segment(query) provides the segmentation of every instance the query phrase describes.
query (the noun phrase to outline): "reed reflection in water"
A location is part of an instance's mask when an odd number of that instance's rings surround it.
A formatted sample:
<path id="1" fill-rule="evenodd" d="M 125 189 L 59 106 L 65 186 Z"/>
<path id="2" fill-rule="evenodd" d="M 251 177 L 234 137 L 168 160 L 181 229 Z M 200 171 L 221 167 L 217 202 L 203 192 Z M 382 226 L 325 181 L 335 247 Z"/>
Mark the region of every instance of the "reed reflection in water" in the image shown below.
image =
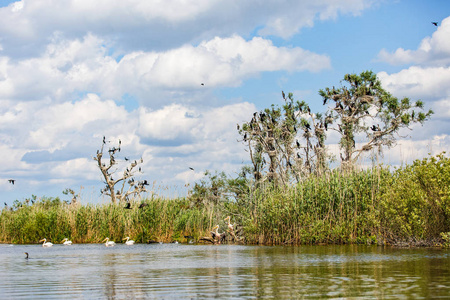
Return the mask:
<path id="1" fill-rule="evenodd" d="M 115 247 L 106 247 L 102 244 L 76 244 L 69 247 L 55 245 L 51 248 L 44 248 L 39 245 L 0 245 L 0 299 L 51 298 L 55 299 L 68 298 L 96 299 L 101 298 L 127 299 L 152 298 L 263 298 L 267 297 L 286 298 L 334 298 L 359 297 L 393 299 L 404 298 L 444 298 L 450 296 L 450 251 L 440 249 L 396 249 L 371 246 L 316 246 L 284 247 L 160 244 L 126 246 L 120 243 Z M 30 258 L 26 260 L 24 252 L 29 252 Z"/>

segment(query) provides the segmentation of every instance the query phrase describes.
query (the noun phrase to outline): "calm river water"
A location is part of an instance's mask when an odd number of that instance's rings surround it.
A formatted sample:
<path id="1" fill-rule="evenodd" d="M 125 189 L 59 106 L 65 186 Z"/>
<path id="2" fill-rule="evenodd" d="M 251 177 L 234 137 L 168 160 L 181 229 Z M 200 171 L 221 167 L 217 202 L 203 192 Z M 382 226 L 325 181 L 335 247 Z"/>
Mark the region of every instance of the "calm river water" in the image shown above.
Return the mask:
<path id="1" fill-rule="evenodd" d="M 255 298 L 301 298 L 422 299 L 450 298 L 450 251 L 438 249 L 396 249 L 373 246 L 311 246 L 287 247 L 163 244 L 137 244 L 131 247 L 120 243 L 114 247 L 106 247 L 102 244 L 75 244 L 71 246 L 55 245 L 49 249 L 38 245 L 2 245 L 0 247 L 0 299 L 52 298 L 57 299 L 143 299 L 154 298 L 173 299 L 232 298 L 236 299 Z M 30 258 L 26 260 L 24 252 L 29 252 Z"/>

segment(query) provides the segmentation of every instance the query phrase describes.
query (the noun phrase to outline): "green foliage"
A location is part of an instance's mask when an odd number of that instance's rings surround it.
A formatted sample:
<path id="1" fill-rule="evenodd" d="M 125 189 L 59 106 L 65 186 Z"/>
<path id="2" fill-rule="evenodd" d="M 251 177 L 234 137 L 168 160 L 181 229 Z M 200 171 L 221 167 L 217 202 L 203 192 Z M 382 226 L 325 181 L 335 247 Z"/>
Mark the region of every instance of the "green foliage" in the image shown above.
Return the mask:
<path id="1" fill-rule="evenodd" d="M 401 240 L 424 239 L 431 237 L 439 237 L 439 233 L 448 231 L 450 226 L 450 159 L 443 153 L 435 157 L 427 158 L 420 160 L 416 160 L 413 164 L 397 170 L 386 184 L 394 188 L 386 189 L 381 200 L 382 212 L 381 218 L 386 227 L 383 230 L 386 236 L 393 240 L 403 239 Z"/>
<path id="2" fill-rule="evenodd" d="M 437 240 L 444 246 L 449 245 L 450 219 L 450 159 L 443 154 L 420 160 L 392 172 L 382 167 L 374 167 L 368 170 L 345 172 L 338 170 L 330 171 L 321 176 L 312 175 L 297 184 L 283 187 L 268 182 L 256 186 L 242 174 L 238 179 L 230 179 L 220 173 L 207 173 L 209 177 L 203 181 L 200 191 L 208 191 L 197 196 L 213 194 L 215 190 L 220 201 L 213 200 L 203 205 L 192 205 L 192 199 L 177 199 L 169 200 L 154 198 L 145 200 L 146 205 L 139 209 L 139 203 L 132 203 L 132 209 L 128 210 L 119 205 L 112 204 L 96 205 L 69 205 L 56 198 L 44 198 L 32 204 L 18 202 L 15 209 L 2 209 L 0 216 L 0 242 L 17 243 L 36 243 L 44 237 L 53 242 L 58 242 L 67 237 L 77 243 L 97 243 L 107 237 L 118 242 L 127 235 L 138 242 L 183 240 L 186 234 L 197 238 L 209 235 L 209 231 L 216 223 L 226 229 L 224 219 L 227 215 L 232 216 L 232 222 L 241 225 L 247 243 L 260 244 L 362 243 L 395 243 L 424 241 L 424 244 L 434 245 Z M 241 193 L 235 193 L 237 185 Z M 246 183 L 247 191 L 242 190 Z"/>
<path id="3" fill-rule="evenodd" d="M 330 108 L 326 113 L 331 129 L 337 131 L 341 136 L 339 145 L 342 150 L 341 159 L 344 165 L 353 164 L 362 153 L 375 149 L 381 152 L 384 146 L 390 147 L 394 145 L 396 140 L 394 135 L 402 128 L 418 122 L 422 124 L 433 114 L 432 110 L 417 113 L 416 110 L 423 110 L 424 104 L 419 100 L 412 104 L 409 98 L 398 99 L 383 89 L 380 82 L 372 71 L 366 71 L 359 74 L 345 74 L 341 88 L 327 88 L 318 92 L 324 99 L 324 104 L 334 101 L 335 107 Z M 358 135 L 365 136 L 365 140 L 359 148 L 355 141 Z"/>
<path id="4" fill-rule="evenodd" d="M 132 203 L 134 208 L 130 210 L 125 209 L 120 205 L 114 204 L 92 205 L 69 205 L 56 198 L 44 198 L 31 205 L 21 205 L 16 210 L 2 209 L 0 216 L 0 242 L 27 244 L 36 243 L 44 237 L 54 243 L 58 243 L 66 237 L 71 239 L 75 243 L 100 243 L 106 236 L 117 242 L 128 236 L 137 241 L 145 243 L 150 240 L 155 240 L 169 242 L 175 239 L 183 241 L 185 234 L 197 237 L 209 231 L 212 222 L 218 222 L 217 216 L 212 216 L 205 208 L 190 208 L 189 201 L 181 198 L 172 200 L 156 199 L 146 200 L 147 206 L 139 209 L 139 203 Z"/>

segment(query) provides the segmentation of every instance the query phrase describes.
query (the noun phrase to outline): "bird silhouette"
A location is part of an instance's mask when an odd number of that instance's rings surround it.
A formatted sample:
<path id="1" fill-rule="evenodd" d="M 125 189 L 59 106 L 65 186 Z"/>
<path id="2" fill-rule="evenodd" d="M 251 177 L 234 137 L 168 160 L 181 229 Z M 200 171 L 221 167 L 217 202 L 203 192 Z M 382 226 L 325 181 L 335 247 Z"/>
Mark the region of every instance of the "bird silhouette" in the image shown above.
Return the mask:
<path id="1" fill-rule="evenodd" d="M 431 22 L 433 25 L 438 26 L 438 22 Z"/>
<path id="2" fill-rule="evenodd" d="M 16 180 L 12 179 L 9 179 L 8 182 L 12 184 L 13 185 L 14 185 Z"/>
<path id="3" fill-rule="evenodd" d="M 141 209 L 149 205 L 147 204 L 149 203 L 144 203 L 146 202 L 142 203 L 141 203 L 138 208 Z"/>
<path id="4" fill-rule="evenodd" d="M 29 259 L 29 255 L 26 251 L 25 253 L 26 255 L 25 259 Z"/>
<path id="5" fill-rule="evenodd" d="M 124 209 L 131 209 L 131 203 L 129 202 L 127 202 L 126 207 L 125 205 Z"/>
<path id="6" fill-rule="evenodd" d="M 194 168 L 190 167 L 189 168 L 190 170 L 194 171 Z"/>
<path id="7" fill-rule="evenodd" d="M 201 83 L 201 86 L 204 86 L 204 83 Z"/>
<path id="8" fill-rule="evenodd" d="M 372 131 L 381 131 L 381 130 L 378 124 L 376 125 L 378 126 L 373 125 L 371 128 Z"/>

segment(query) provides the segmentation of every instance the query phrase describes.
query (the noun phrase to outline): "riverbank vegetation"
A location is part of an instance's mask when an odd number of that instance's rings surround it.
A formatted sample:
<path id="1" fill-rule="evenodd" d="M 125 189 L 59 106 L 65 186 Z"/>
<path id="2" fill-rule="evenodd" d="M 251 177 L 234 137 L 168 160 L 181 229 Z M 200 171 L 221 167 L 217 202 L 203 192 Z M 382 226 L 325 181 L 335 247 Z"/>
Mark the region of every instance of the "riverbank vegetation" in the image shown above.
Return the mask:
<path id="1" fill-rule="evenodd" d="M 110 165 L 101 162 L 104 148 L 97 152 L 96 160 L 105 179 L 106 188 L 102 192 L 111 197 L 111 204 L 83 205 L 75 201 L 69 204 L 57 198 L 32 199 L 14 203 L 14 208 L 4 208 L 0 215 L 0 242 L 15 243 L 34 243 L 43 237 L 56 242 L 68 237 L 77 243 L 99 242 L 106 237 L 118 241 L 127 236 L 139 242 L 159 241 L 163 242 L 197 240 L 209 235 L 212 227 L 218 224 L 223 232 L 229 227 L 224 218 L 229 215 L 232 222 L 241 228 L 239 241 L 250 244 L 284 245 L 347 243 L 414 245 L 448 245 L 450 233 L 450 162 L 445 153 L 420 160 L 394 170 L 386 166 L 374 164 L 371 168 L 358 168 L 358 159 L 365 153 L 381 153 L 384 147 L 393 147 L 398 131 L 415 123 L 423 124 L 433 112 L 423 112 L 424 106 L 421 101 L 412 102 L 409 98 L 398 99 L 384 90 L 373 72 L 367 71 L 359 75 L 345 74 L 341 87 L 319 90 L 324 105 L 333 104 L 323 113 L 313 113 L 306 102 L 294 100 L 293 95 L 282 93 L 284 104 L 280 107 L 274 105 L 254 114 L 249 121 L 236 126 L 249 155 L 250 165 L 244 166 L 237 177 L 232 178 L 222 173 L 205 172 L 205 178 L 194 185 L 186 198 L 166 199 L 155 195 L 141 202 L 131 199 L 145 190 L 146 180 L 138 184 L 132 180 L 133 170 L 138 164 L 135 160 L 123 172 L 123 176 L 113 181 L 108 170 L 117 163 L 113 156 L 121 147 L 110 148 Z M 329 153 L 325 141 L 332 134 L 340 147 L 340 162 Z M 114 185 L 121 181 L 123 187 L 116 192 Z"/>
<path id="2" fill-rule="evenodd" d="M 145 205 L 139 208 L 141 203 L 133 202 L 130 210 L 119 204 L 69 204 L 57 198 L 36 199 L 33 205 L 29 200 L 17 202 L 13 208 L 4 208 L 0 215 L 0 243 L 35 243 L 44 237 L 56 243 L 66 237 L 77 243 L 99 243 L 106 237 L 118 241 L 127 236 L 139 242 L 159 241 L 168 242 L 177 241 L 186 243 L 191 235 L 195 240 L 209 234 L 210 229 L 218 223 L 223 232 L 226 225 L 224 218 L 230 214 L 233 223 L 241 225 L 246 244 L 286 245 L 342 243 L 409 245 L 426 245 L 431 246 L 449 244 L 445 238 L 450 230 L 450 159 L 443 153 L 437 156 L 425 158 L 391 172 L 386 166 L 346 173 L 337 170 L 331 171 L 322 176 L 311 176 L 297 184 L 282 188 L 272 185 L 261 185 L 257 188 L 246 188 L 235 179 L 226 178 L 223 174 L 210 174 L 209 179 L 197 184 L 188 198 L 166 199 L 155 197 L 144 201 Z"/>

